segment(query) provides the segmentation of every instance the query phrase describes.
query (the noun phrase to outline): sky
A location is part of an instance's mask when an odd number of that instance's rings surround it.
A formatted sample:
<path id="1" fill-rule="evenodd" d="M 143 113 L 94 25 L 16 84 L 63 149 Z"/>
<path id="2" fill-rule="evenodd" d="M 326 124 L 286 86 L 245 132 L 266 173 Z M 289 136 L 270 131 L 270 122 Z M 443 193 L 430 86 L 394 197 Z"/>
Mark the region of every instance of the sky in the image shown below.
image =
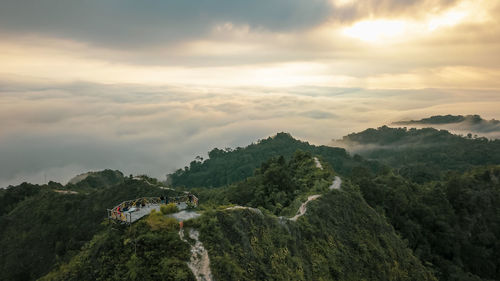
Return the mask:
<path id="1" fill-rule="evenodd" d="M 108 168 L 134 174 L 144 173 L 162 179 L 169 173 L 186 165 L 197 155 L 205 156 L 211 148 L 243 146 L 282 131 L 315 144 L 326 144 L 346 134 L 404 119 L 418 119 L 438 114 L 479 114 L 487 119 L 500 117 L 500 2 L 496 0 L 259 0 L 252 1 L 224 0 L 173 1 L 169 0 L 89 0 L 85 1 L 33 0 L 0 0 L 0 187 L 25 181 L 40 183 L 50 180 L 65 182 L 78 173 Z"/>

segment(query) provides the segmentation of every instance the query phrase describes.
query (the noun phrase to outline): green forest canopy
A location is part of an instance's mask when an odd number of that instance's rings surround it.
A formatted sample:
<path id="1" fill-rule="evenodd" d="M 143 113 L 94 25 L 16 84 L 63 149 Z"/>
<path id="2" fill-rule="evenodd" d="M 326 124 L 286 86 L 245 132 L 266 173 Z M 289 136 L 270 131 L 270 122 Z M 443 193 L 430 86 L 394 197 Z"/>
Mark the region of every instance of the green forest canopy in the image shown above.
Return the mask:
<path id="1" fill-rule="evenodd" d="M 271 277 L 277 280 L 300 278 L 307 280 L 314 278 L 349 280 L 426 280 L 435 276 L 442 280 L 491 280 L 500 277 L 500 208 L 500 167 L 498 141 L 481 138 L 465 138 L 434 129 L 398 129 L 382 127 L 347 136 L 343 139 L 373 148 L 358 153 L 373 159 L 369 161 L 359 156 L 352 157 L 343 149 L 312 145 L 294 139 L 288 134 L 282 133 L 244 148 L 212 150 L 208 160 L 199 159 L 178 173 L 173 185 L 200 186 L 192 191 L 199 195 L 205 215 L 185 225 L 201 229 L 201 240 L 206 244 L 213 262 L 212 269 L 217 279 Z M 26 183 L 0 191 L 0 246 L 3 250 L 0 259 L 0 280 L 35 280 L 53 269 L 60 268 L 46 276 L 47 280 L 86 280 L 122 278 L 152 280 L 161 275 L 168 280 L 194 280 L 185 263 L 189 254 L 189 245 L 179 241 L 175 227 L 159 228 L 143 219 L 129 231 L 101 224 L 106 209 L 124 200 L 144 196 L 157 196 L 168 192 L 143 181 L 127 178 L 115 171 L 104 171 L 75 184 L 63 186 L 54 182 L 41 186 Z M 308 214 L 286 229 L 278 223 L 277 216 L 291 216 L 309 193 L 326 194 L 310 204 Z M 245 210 L 228 212 L 221 209 L 225 204 L 237 204 L 260 208 L 264 215 L 260 217 Z M 326 192 L 326 187 L 336 172 L 345 180 L 341 191 Z M 324 171 L 314 168 L 313 156 L 318 157 L 325 167 Z M 53 189 L 78 191 L 73 195 L 54 193 Z M 113 261 L 114 256 L 121 261 L 118 269 Z M 351 271 L 362 263 L 363 270 Z"/>

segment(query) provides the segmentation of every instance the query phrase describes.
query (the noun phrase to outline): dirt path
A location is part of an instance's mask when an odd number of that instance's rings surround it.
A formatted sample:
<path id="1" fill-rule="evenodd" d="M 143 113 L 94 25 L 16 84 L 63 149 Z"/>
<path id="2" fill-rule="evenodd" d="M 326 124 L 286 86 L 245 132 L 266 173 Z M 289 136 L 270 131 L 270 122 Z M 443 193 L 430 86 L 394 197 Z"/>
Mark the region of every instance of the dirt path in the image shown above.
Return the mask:
<path id="1" fill-rule="evenodd" d="M 178 220 L 179 222 L 199 217 L 201 214 L 197 212 L 192 211 L 183 210 L 169 215 L 167 215 L 174 218 Z"/>
<path id="2" fill-rule="evenodd" d="M 312 195 L 308 197 L 307 201 L 302 204 L 299 209 L 297 213 L 294 217 L 290 218 L 291 221 L 296 221 L 297 219 L 305 214 L 307 210 L 307 204 L 311 201 L 315 200 L 321 196 L 322 195 L 317 194 L 316 195 Z"/>
<path id="3" fill-rule="evenodd" d="M 188 232 L 191 239 L 195 240 L 195 244 L 191 246 L 191 258 L 187 265 L 193 273 L 197 281 L 214 281 L 210 268 L 210 261 L 207 250 L 204 247 L 202 243 L 199 239 L 199 231 L 190 228 Z M 294 217 L 288 219 L 292 221 L 296 221 L 300 217 L 306 214 L 307 210 L 307 204 L 312 201 L 322 196 L 319 194 L 308 196 L 307 201 L 302 204 Z M 236 210 L 247 209 L 258 214 L 262 215 L 262 212 L 258 209 L 249 207 L 237 206 L 239 205 L 227 208 L 224 210 Z M 342 180 L 336 175 L 333 182 L 329 189 L 331 190 L 335 189 L 339 190 L 341 188 Z M 184 236 L 184 232 L 181 228 L 179 232 L 180 239 L 188 243 L 189 243 Z M 314 157 L 316 168 L 323 169 L 322 165 L 316 157 Z"/>
<path id="4" fill-rule="evenodd" d="M 341 178 L 337 176 L 336 175 L 332 184 L 329 188 L 331 190 L 335 189 L 340 190 L 340 189 L 342 182 Z"/>
<path id="5" fill-rule="evenodd" d="M 295 221 L 300 217 L 306 214 L 307 210 L 307 204 L 311 201 L 315 200 L 322 196 L 319 194 L 315 194 L 317 195 L 312 195 L 308 197 L 307 201 L 302 204 L 299 209 L 297 213 L 294 217 L 290 218 L 291 221 Z M 331 190 L 335 189 L 339 190 L 341 186 L 342 180 L 337 176 L 336 175 L 332 184 L 329 188 Z"/>
<path id="6" fill-rule="evenodd" d="M 317 157 L 314 157 L 314 162 L 315 160 L 316 167 L 322 170 L 323 170 L 322 164 L 320 162 Z"/>
<path id="7" fill-rule="evenodd" d="M 295 221 L 300 217 L 304 215 L 307 211 L 307 204 L 311 201 L 315 200 L 320 197 L 322 196 L 318 194 L 314 195 L 309 196 L 306 202 L 302 203 L 297 213 L 294 217 L 290 218 L 288 220 Z M 259 209 L 247 207 L 239 206 L 235 206 L 231 207 L 225 209 L 227 210 L 246 209 L 253 211 L 262 215 L 262 213 Z M 336 176 L 332 184 L 329 188 L 330 190 L 335 189 L 340 189 L 341 183 L 341 179 L 337 176 Z M 323 170 L 322 164 L 321 163 L 317 157 L 314 157 L 316 168 Z"/>
<path id="8" fill-rule="evenodd" d="M 225 210 L 233 210 L 246 209 L 256 213 L 260 215 L 263 215 L 261 211 L 262 210 L 256 209 L 258 208 L 246 207 L 237 205 L 235 206 L 226 208 Z"/>
<path id="9" fill-rule="evenodd" d="M 58 193 L 65 194 L 78 194 L 78 192 L 70 190 L 59 190 L 53 189 L 53 191 Z"/>
<path id="10" fill-rule="evenodd" d="M 332 184 L 329 188 L 330 190 L 337 189 L 337 190 L 340 189 L 342 181 L 339 176 L 335 176 L 334 180 Z M 323 170 L 322 164 L 321 163 L 317 157 L 314 157 L 314 159 L 316 167 L 322 170 Z"/>
<path id="11" fill-rule="evenodd" d="M 195 240 L 195 244 L 191 246 L 191 258 L 188 263 L 188 267 L 190 268 L 194 275 L 197 281 L 212 281 L 214 280 L 211 273 L 210 266 L 210 262 L 207 250 L 204 247 L 202 243 L 199 239 L 199 231 L 194 229 L 190 228 L 188 233 L 191 239 Z M 179 235 L 182 240 L 189 243 L 185 238 L 183 229 L 179 230 Z"/>

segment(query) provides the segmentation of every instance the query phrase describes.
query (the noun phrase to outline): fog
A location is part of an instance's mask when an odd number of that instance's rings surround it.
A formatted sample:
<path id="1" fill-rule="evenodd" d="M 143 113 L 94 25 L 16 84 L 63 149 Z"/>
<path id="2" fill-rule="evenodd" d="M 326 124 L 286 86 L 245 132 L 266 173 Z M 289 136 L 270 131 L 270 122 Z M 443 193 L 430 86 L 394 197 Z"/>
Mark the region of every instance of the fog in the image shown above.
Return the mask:
<path id="1" fill-rule="evenodd" d="M 197 155 L 207 158 L 207 152 L 213 148 L 244 146 L 282 131 L 291 133 L 295 137 L 316 144 L 326 144 L 347 134 L 401 120 L 422 118 L 438 114 L 481 114 L 485 119 L 498 118 L 497 104 L 500 98 L 495 91 L 474 91 L 474 95 L 462 90 L 373 90 L 315 87 L 273 88 L 216 88 L 125 85 L 121 84 L 109 85 L 93 83 L 45 84 L 4 82 L 0 89 L 0 186 L 16 185 L 24 181 L 42 183 L 51 180 L 65 183 L 76 174 L 108 168 L 117 169 L 127 174 L 145 174 L 162 179 L 169 173 L 185 166 Z"/>

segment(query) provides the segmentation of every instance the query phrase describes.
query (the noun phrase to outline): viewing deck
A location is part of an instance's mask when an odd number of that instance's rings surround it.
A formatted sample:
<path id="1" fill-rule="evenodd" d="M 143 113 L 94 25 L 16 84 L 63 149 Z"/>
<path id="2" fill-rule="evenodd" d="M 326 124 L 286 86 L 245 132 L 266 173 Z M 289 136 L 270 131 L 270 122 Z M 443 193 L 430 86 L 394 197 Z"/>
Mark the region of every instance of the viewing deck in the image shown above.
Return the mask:
<path id="1" fill-rule="evenodd" d="M 186 209 L 189 204 L 197 206 L 198 202 L 198 198 L 192 194 L 188 193 L 182 196 L 165 198 L 161 197 L 146 197 L 125 201 L 116 206 L 112 209 L 107 209 L 107 216 L 109 220 L 117 221 L 117 222 L 130 224 L 149 214 L 153 210 L 160 211 L 160 207 L 162 204 L 175 203 L 180 210 Z"/>

